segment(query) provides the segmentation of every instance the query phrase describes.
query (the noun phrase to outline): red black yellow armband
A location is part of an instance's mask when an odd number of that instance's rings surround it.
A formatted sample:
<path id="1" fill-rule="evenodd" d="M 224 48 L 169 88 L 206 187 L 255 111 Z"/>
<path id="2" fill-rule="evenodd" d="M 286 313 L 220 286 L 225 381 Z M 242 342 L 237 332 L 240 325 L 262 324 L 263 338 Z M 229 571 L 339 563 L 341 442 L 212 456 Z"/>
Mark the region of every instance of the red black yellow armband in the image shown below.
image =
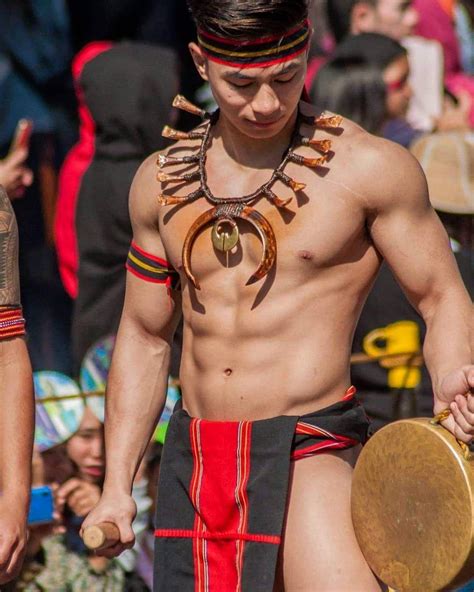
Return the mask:
<path id="1" fill-rule="evenodd" d="M 180 286 L 180 277 L 177 271 L 165 260 L 150 254 L 137 246 L 135 242 L 132 241 L 126 263 L 126 269 L 142 280 L 154 283 L 166 284 L 169 289 L 178 290 Z"/>
<path id="2" fill-rule="evenodd" d="M 0 307 L 0 340 L 11 338 L 19 336 L 25 335 L 25 320 L 22 313 L 22 308 L 17 306 L 18 307 Z"/>

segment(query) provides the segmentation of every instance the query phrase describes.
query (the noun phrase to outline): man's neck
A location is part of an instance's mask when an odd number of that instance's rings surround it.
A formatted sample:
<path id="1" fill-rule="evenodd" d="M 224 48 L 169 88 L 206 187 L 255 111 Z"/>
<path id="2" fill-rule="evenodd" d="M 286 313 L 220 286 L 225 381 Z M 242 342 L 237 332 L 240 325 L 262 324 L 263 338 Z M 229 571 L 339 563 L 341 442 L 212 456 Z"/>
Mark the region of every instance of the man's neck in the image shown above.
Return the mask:
<path id="1" fill-rule="evenodd" d="M 289 146 L 296 122 L 297 114 L 297 109 L 289 119 L 286 125 L 277 135 L 264 139 L 259 139 L 253 138 L 243 133 L 239 130 L 228 120 L 224 117 L 221 117 L 216 125 L 213 135 L 215 142 L 221 145 L 230 158 L 243 167 L 256 168 L 264 168 L 277 166 L 281 160 L 283 154 Z"/>

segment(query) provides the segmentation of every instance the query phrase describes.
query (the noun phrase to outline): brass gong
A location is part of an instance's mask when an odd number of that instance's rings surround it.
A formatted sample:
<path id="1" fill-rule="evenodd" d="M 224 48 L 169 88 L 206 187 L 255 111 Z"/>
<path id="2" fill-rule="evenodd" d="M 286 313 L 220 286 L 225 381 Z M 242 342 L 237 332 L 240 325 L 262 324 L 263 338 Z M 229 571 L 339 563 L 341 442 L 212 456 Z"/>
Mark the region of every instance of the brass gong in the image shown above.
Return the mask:
<path id="1" fill-rule="evenodd" d="M 474 463 L 466 446 L 462 449 L 455 437 L 443 427 L 426 418 L 400 420 L 384 427 L 368 440 L 359 458 L 354 471 L 352 490 L 352 514 L 355 531 L 362 551 L 370 567 L 380 579 L 398 592 L 429 592 L 451 589 L 474 577 Z"/>

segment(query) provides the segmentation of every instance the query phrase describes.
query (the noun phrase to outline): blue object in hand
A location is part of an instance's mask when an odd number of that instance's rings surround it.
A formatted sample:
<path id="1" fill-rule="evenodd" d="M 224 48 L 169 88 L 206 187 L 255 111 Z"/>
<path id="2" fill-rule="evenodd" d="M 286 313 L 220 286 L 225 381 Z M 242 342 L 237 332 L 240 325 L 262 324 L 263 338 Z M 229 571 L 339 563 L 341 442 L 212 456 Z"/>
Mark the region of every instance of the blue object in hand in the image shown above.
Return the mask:
<path id="1" fill-rule="evenodd" d="M 28 525 L 34 525 L 47 524 L 53 522 L 53 518 L 54 502 L 51 487 L 47 486 L 33 488 L 31 492 L 31 498 L 29 510 L 28 521 Z"/>

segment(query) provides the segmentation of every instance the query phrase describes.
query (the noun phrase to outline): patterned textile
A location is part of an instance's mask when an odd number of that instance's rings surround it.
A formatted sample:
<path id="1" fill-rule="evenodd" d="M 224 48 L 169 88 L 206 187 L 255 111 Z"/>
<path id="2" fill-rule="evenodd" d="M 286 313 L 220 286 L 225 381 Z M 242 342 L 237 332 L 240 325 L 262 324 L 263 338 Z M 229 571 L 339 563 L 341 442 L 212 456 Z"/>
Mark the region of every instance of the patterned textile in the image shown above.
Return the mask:
<path id="1" fill-rule="evenodd" d="M 149 282 L 165 284 L 170 288 L 175 290 L 179 289 L 180 281 L 179 274 L 165 260 L 148 253 L 143 250 L 132 241 L 126 264 L 126 269 L 141 279 Z"/>
<path id="2" fill-rule="evenodd" d="M 57 535 L 45 539 L 42 546 L 45 562 L 26 564 L 16 585 L 17 591 L 37 592 L 123 592 L 125 579 L 125 573 L 116 560 L 109 562 L 104 570 L 94 569 L 91 564 L 87 555 L 78 554 L 70 551 L 66 548 L 63 535 Z"/>
<path id="3" fill-rule="evenodd" d="M 354 396 L 356 390 L 351 387 L 341 401 L 317 412 L 299 417 L 285 416 L 251 422 L 210 421 L 192 418 L 183 410 L 176 411 L 171 418 L 160 469 L 155 537 L 155 592 L 272 592 L 286 504 L 291 459 L 295 460 L 330 450 L 348 448 L 366 441 L 369 420 Z"/>
<path id="4" fill-rule="evenodd" d="M 23 317 L 21 307 L 0 307 L 0 340 L 25 335 L 25 320 Z"/>

